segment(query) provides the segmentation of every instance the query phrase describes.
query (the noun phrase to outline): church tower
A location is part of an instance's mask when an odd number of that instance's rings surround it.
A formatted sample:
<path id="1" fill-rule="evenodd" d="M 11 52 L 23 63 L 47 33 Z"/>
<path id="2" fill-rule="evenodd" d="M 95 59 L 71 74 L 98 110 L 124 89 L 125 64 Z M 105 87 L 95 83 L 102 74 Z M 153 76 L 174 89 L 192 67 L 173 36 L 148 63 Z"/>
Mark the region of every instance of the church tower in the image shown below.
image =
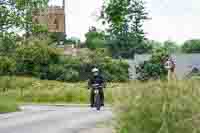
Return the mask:
<path id="1" fill-rule="evenodd" d="M 50 32 L 54 32 L 65 33 L 65 0 L 62 1 L 62 6 L 58 6 L 52 5 L 49 6 L 48 9 L 41 11 L 42 10 L 37 10 L 33 11 L 33 16 L 32 14 L 33 18 L 32 16 L 33 23 L 37 24 L 41 24 L 48 25 L 48 31 Z"/>

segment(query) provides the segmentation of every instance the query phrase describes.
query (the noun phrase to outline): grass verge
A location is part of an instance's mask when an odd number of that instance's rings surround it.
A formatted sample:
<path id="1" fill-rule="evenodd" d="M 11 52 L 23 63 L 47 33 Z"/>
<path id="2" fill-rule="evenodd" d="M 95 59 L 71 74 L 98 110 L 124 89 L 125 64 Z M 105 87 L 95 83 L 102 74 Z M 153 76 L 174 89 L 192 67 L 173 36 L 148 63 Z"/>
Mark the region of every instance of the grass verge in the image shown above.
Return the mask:
<path id="1" fill-rule="evenodd" d="M 168 83 L 160 82 L 138 83 L 132 83 L 124 89 L 123 93 L 118 94 L 118 99 L 116 102 L 116 107 L 115 111 L 117 112 L 117 132 L 120 133 L 194 133 L 200 132 L 200 128 L 199 124 L 200 120 L 200 84 L 199 80 L 192 80 L 190 81 L 180 81 Z"/>
<path id="2" fill-rule="evenodd" d="M 15 99 L 12 98 L 7 96 L 2 96 L 1 94 L 0 99 L 0 113 L 5 113 L 18 111 L 19 110 Z"/>
<path id="3" fill-rule="evenodd" d="M 16 98 L 17 102 L 28 103 L 65 103 L 82 104 L 89 103 L 89 96 L 90 94 L 88 89 L 87 88 L 87 83 L 85 82 L 74 83 L 43 80 L 39 80 L 35 78 L 25 77 L 0 77 L 0 89 L 1 91 L 6 90 L 7 95 L 12 96 L 16 96 Z M 123 84 L 113 83 L 109 83 L 106 88 L 105 91 L 105 95 L 106 101 L 107 103 L 111 103 L 113 102 L 114 94 L 113 92 L 115 89 L 122 88 Z"/>

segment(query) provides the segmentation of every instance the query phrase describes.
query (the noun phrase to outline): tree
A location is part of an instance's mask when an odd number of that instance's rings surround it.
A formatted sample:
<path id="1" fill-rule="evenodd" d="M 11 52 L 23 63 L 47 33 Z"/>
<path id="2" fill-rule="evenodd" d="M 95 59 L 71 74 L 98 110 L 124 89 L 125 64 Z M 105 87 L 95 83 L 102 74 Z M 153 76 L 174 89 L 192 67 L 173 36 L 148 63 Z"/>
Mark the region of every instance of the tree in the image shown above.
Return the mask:
<path id="1" fill-rule="evenodd" d="M 161 42 L 160 42 L 153 40 L 148 40 L 145 42 L 153 48 L 151 49 L 159 49 L 163 47 Z"/>
<path id="2" fill-rule="evenodd" d="M 46 25 L 40 24 L 36 24 L 32 26 L 32 30 L 31 31 L 33 36 L 38 37 L 38 38 L 46 36 L 46 37 L 49 36 L 48 30 L 48 26 Z"/>
<path id="3" fill-rule="evenodd" d="M 200 40 L 198 39 L 193 39 L 195 40 L 191 40 L 185 41 L 182 47 L 182 51 L 186 53 L 200 53 Z"/>
<path id="4" fill-rule="evenodd" d="M 103 32 L 99 31 L 94 27 L 91 27 L 88 32 L 88 34 L 87 32 L 85 36 L 86 38 L 86 44 L 88 48 L 93 49 L 100 48 L 104 48 L 106 45 L 105 34 Z"/>
<path id="5" fill-rule="evenodd" d="M 103 20 L 103 24 L 107 24 L 110 28 L 108 30 L 109 34 L 110 32 L 111 47 L 111 51 L 113 48 L 118 50 L 112 52 L 116 54 L 117 51 L 118 55 L 120 51 L 124 51 L 127 53 L 128 51 L 130 55 L 131 55 L 135 53 L 141 53 L 141 51 L 145 52 L 147 51 L 142 48 L 145 48 L 146 43 L 144 43 L 145 38 L 145 34 L 142 28 L 144 20 L 148 19 L 147 16 L 148 14 L 145 9 L 144 2 L 141 0 L 105 0 L 104 3 L 102 10 L 101 17 Z"/>
<path id="6" fill-rule="evenodd" d="M 21 14 L 20 14 L 23 19 L 22 18 L 23 24 L 22 26 L 21 24 L 21 28 L 25 29 L 26 31 L 26 36 L 28 37 L 30 34 L 32 30 L 32 28 L 34 25 L 32 22 L 32 15 L 33 11 L 41 11 L 45 9 L 46 7 L 47 9 L 48 4 L 48 0 L 15 0 L 15 6 L 18 12 L 21 12 Z"/>
<path id="7" fill-rule="evenodd" d="M 170 40 L 168 40 L 164 42 L 164 47 L 168 52 L 172 54 L 172 53 L 176 53 L 179 52 L 179 48 L 177 44 L 175 44 L 177 43 Z"/>
<path id="8" fill-rule="evenodd" d="M 32 22 L 32 11 L 38 9 L 43 9 L 47 7 L 47 4 L 48 0 L 0 0 L 0 53 L 4 55 L 12 54 L 16 47 L 17 36 L 16 29 L 25 30 L 28 32 L 26 33 L 35 32 L 35 35 L 39 33 L 44 32 L 45 29 L 41 27 L 36 27 Z"/>
<path id="9" fill-rule="evenodd" d="M 11 29 L 15 27 L 18 27 L 20 24 L 21 19 L 20 16 L 17 15 L 21 13 L 16 11 L 15 10 L 14 2 L 13 4 L 11 1 L 4 0 L 0 2 L 0 32 L 3 33 L 1 32 L 5 32 L 9 29 Z"/>
<path id="10" fill-rule="evenodd" d="M 1 37 L 0 38 L 0 55 L 6 55 L 10 56 L 15 50 L 16 46 L 15 44 L 17 40 L 17 36 L 13 33 L 1 33 L 3 34 L 2 36 L 0 32 Z"/>
<path id="11" fill-rule="evenodd" d="M 31 32 L 33 24 L 32 21 L 32 11 L 36 10 L 40 10 L 46 8 L 48 4 L 48 0 L 1 0 L 0 3 L 0 32 L 6 32 L 11 29 L 19 28 L 24 29 L 28 32 Z"/>

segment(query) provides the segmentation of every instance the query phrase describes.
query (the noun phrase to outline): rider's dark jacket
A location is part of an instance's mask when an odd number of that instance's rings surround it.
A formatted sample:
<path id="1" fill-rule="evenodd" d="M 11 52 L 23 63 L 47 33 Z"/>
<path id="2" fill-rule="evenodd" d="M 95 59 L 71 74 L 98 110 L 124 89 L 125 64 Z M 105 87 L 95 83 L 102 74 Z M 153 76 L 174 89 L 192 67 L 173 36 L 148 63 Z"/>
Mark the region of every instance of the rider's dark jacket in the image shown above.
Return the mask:
<path id="1" fill-rule="evenodd" d="M 89 88 L 88 89 L 92 87 L 93 84 L 97 84 L 105 86 L 105 82 L 104 78 L 100 75 L 96 75 L 98 76 L 93 76 L 89 79 L 88 84 Z"/>

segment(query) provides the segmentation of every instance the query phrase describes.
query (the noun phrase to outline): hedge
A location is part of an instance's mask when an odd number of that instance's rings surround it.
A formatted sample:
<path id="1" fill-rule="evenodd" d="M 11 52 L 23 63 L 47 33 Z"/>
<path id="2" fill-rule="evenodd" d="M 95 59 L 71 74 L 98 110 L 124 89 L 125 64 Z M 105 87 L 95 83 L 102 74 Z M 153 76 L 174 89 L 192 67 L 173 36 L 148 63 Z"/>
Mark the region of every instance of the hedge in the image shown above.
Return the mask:
<path id="1" fill-rule="evenodd" d="M 99 67 L 103 75 L 109 81 L 124 81 L 128 80 L 128 68 L 129 66 L 127 62 L 113 59 L 104 54 L 101 50 L 89 53 L 85 56 L 71 57 L 73 56 L 64 56 L 59 53 L 56 49 L 41 42 L 37 41 L 32 42 L 27 44 L 23 44 L 17 47 L 13 57 L 0 57 L 0 74 L 3 75 L 13 74 L 14 75 L 33 76 L 42 79 L 56 80 L 63 81 L 68 81 L 72 82 L 83 81 L 87 80 L 91 74 L 89 73 L 94 66 Z"/>

